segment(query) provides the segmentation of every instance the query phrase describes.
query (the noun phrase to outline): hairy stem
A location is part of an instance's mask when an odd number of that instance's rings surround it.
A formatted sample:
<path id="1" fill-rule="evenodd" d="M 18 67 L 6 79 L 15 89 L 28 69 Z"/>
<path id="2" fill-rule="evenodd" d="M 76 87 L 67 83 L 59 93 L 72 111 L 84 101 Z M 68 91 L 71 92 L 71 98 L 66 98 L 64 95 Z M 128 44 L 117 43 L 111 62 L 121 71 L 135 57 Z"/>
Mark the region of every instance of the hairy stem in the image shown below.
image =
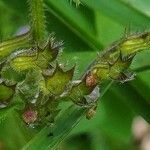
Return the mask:
<path id="1" fill-rule="evenodd" d="M 36 44 L 34 43 L 40 44 L 43 40 L 45 35 L 46 29 L 45 23 L 46 23 L 45 19 L 44 8 L 44 3 L 43 1 L 45 0 L 28 0 L 30 8 L 30 12 L 31 28 L 31 34 L 33 43 Z"/>

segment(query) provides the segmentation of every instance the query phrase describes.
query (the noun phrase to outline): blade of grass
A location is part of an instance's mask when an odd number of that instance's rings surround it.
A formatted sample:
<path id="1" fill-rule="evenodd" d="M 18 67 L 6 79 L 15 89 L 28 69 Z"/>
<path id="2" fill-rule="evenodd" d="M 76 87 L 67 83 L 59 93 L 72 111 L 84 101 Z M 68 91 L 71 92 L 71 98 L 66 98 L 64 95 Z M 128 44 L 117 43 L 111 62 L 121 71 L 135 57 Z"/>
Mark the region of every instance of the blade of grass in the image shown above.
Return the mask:
<path id="1" fill-rule="evenodd" d="M 150 20 L 149 16 L 146 15 L 142 12 L 136 9 L 132 9 L 134 8 L 129 5 L 125 5 L 127 4 L 122 2 L 124 1 L 114 0 L 93 0 L 95 1 L 87 0 L 82 0 L 84 4 L 85 4 L 89 7 L 95 10 L 97 10 L 106 15 L 112 18 L 113 19 L 115 18 L 116 21 L 121 23 L 122 24 L 126 26 L 130 24 L 131 25 L 133 25 L 134 29 L 134 30 L 141 29 L 139 28 L 144 29 L 149 28 L 150 24 Z M 142 21 L 142 25 L 141 23 Z M 128 15 L 129 14 L 131 15 Z"/>
<path id="2" fill-rule="evenodd" d="M 127 105 L 137 114 L 140 115 L 149 122 L 150 122 L 150 113 L 149 108 L 150 110 L 150 104 L 148 104 L 146 100 L 139 94 L 138 93 L 131 85 L 130 87 L 130 83 L 126 83 L 128 84 L 124 84 L 124 86 L 117 84 L 119 85 L 114 85 L 112 89 L 112 91 L 118 96 L 116 97 L 120 97 L 120 100 L 123 100 L 126 104 Z"/>
<path id="3" fill-rule="evenodd" d="M 57 119 L 55 124 L 54 127 L 46 127 L 39 132 L 36 136 L 23 147 L 23 150 L 37 150 L 39 147 L 42 150 L 51 149 L 51 150 L 56 148 L 57 146 L 68 134 L 76 125 L 79 122 L 83 115 L 85 111 L 85 109 L 74 106 L 71 106 Z"/>
<path id="4" fill-rule="evenodd" d="M 93 49 L 97 50 L 101 48 L 102 46 L 98 41 L 96 37 L 93 32 L 93 26 L 91 26 L 88 22 L 88 21 L 78 9 L 72 6 L 66 1 L 58 1 L 60 2 L 48 0 L 46 3 L 47 5 L 48 11 L 58 18 L 61 22 L 62 22 L 72 31 L 77 35 L 84 41 Z"/>

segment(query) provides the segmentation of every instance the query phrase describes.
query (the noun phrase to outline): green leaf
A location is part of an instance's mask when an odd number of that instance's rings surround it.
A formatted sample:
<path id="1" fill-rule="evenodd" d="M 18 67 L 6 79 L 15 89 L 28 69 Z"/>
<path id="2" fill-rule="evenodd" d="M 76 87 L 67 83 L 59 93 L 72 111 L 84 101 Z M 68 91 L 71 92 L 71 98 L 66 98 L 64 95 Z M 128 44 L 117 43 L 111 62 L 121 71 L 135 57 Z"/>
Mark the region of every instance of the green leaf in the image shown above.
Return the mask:
<path id="1" fill-rule="evenodd" d="M 150 104 L 149 104 L 144 100 L 142 96 L 141 96 L 137 93 L 136 92 L 133 87 L 132 87 L 128 84 L 127 84 L 123 86 L 120 85 L 114 86 L 112 90 L 114 91 L 112 92 L 115 92 L 120 99 L 121 100 L 123 100 L 126 104 L 127 105 L 137 114 L 142 116 L 143 118 L 149 122 L 150 122 L 150 117 L 149 119 L 150 114 L 149 107 L 150 109 Z"/>
<path id="2" fill-rule="evenodd" d="M 89 21 L 90 17 L 86 18 L 83 14 L 79 9 L 77 9 L 69 4 L 66 0 L 62 1 L 56 1 L 48 0 L 46 3 L 49 11 L 55 16 L 69 29 L 76 35 L 84 41 L 88 45 L 93 49 L 97 49 L 101 48 L 101 45 L 96 38 L 95 34 L 93 28 L 94 30 L 93 24 L 90 24 L 91 21 L 90 20 Z M 92 13 L 89 13 L 85 15 L 87 16 L 91 14 Z M 75 18 L 79 19 L 76 22 Z M 67 11 L 64 11 L 65 10 Z"/>
<path id="3" fill-rule="evenodd" d="M 20 30 L 18 29 L 22 26 L 26 25 L 27 19 L 27 17 L 24 17 L 28 14 L 24 12 L 26 11 L 24 10 L 26 10 L 24 6 L 25 6 L 25 0 L 21 1 L 23 2 L 21 3 L 20 4 L 18 0 L 14 0 L 13 2 L 10 0 L 1 0 L 0 9 L 0 22 L 1 26 L 0 33 L 0 39 L 3 40 L 10 39 L 10 36 L 15 36 L 13 35 L 17 33 L 15 32 Z M 6 13 L 3 13 L 4 12 Z"/>
<path id="4" fill-rule="evenodd" d="M 145 52 L 147 51 L 143 52 L 137 55 L 131 66 L 131 69 L 136 70 L 137 70 L 137 76 L 136 76 L 134 81 L 130 83 L 135 90 L 150 104 L 150 96 L 149 91 L 150 85 L 149 78 L 150 68 L 149 70 L 150 66 L 149 68 L 150 65 L 149 52 Z"/>
<path id="5" fill-rule="evenodd" d="M 137 10 L 132 8 L 130 4 L 127 4 L 125 3 L 121 0 L 93 0 L 95 1 L 87 0 L 83 0 L 83 4 L 84 3 L 89 6 L 89 7 L 99 11 L 115 20 L 120 23 L 126 26 L 129 26 L 127 25 L 131 24 L 131 27 L 134 28 L 134 32 L 137 29 L 149 28 L 150 24 L 150 20 L 149 17 Z M 141 23 L 142 21 L 142 25 Z M 128 15 L 129 14 L 131 15 Z"/>
<path id="6" fill-rule="evenodd" d="M 14 109 L 9 110 L 7 112 L 7 116 L 6 114 L 5 119 L 1 120 L 0 125 L 0 129 L 1 135 L 0 133 L 0 138 L 3 143 L 5 148 L 7 149 L 11 149 L 16 150 L 19 148 L 20 149 L 23 145 L 27 144 L 26 143 L 31 137 L 32 136 L 31 133 L 29 134 L 28 130 L 24 125 L 22 121 L 20 119 L 18 115 L 14 110 Z"/>

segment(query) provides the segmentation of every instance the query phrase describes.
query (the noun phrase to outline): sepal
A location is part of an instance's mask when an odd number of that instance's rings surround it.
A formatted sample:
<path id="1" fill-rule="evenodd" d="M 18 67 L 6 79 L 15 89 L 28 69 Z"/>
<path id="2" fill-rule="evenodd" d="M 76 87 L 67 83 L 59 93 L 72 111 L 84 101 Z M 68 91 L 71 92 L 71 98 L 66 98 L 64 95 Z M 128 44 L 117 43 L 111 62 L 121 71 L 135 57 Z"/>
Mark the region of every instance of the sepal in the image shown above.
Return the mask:
<path id="1" fill-rule="evenodd" d="M 73 77 L 75 67 L 74 69 L 74 67 L 71 69 L 67 71 L 63 71 L 63 69 L 57 64 L 54 72 L 52 76 L 47 76 L 46 79 L 46 86 L 49 91 L 52 95 L 57 96 L 63 93 L 65 90 L 67 86 L 72 79 Z"/>

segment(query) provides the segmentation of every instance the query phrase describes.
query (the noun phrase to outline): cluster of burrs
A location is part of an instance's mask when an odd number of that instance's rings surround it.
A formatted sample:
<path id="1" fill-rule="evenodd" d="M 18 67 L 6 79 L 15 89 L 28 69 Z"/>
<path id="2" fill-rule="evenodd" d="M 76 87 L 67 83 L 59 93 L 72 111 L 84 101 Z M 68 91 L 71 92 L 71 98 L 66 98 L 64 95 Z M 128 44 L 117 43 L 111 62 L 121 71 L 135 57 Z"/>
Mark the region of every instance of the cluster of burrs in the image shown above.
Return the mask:
<path id="1" fill-rule="evenodd" d="M 63 92 L 65 88 L 67 83 L 72 79 L 73 73 L 73 69 L 67 71 L 63 71 L 60 67 L 57 62 L 57 57 L 63 46 L 63 42 L 56 42 L 54 35 L 51 35 L 45 43 L 41 46 L 37 45 L 30 47 L 24 48 L 20 50 L 10 53 L 10 51 L 8 52 L 7 59 L 1 59 L 2 61 L 0 71 L 1 82 L 0 85 L 0 104 L 1 110 L 10 107 L 16 103 L 17 98 L 17 103 L 21 103 L 23 108 L 21 108 L 23 120 L 28 124 L 36 122 L 40 122 L 44 123 L 48 121 L 52 123 L 54 118 L 60 110 L 56 108 L 59 103 L 60 102 L 55 99 Z M 6 56 L 5 54 L 0 56 Z"/>
<path id="2" fill-rule="evenodd" d="M 23 48 L 18 51 L 10 53 L 5 60 L 1 59 L 2 60 L 0 71 L 1 80 L 0 85 L 0 104 L 1 110 L 10 107 L 16 103 L 23 104 L 18 108 L 22 115 L 21 116 L 26 124 L 30 124 L 43 125 L 54 122 L 54 120 L 60 111 L 59 104 L 65 101 L 71 101 L 80 107 L 85 107 L 89 108 L 87 112 L 87 119 L 91 118 L 95 111 L 97 104 L 97 100 L 100 96 L 99 91 L 105 82 L 113 80 L 123 83 L 130 80 L 134 79 L 134 74 L 128 69 L 131 63 L 137 52 L 144 50 L 150 49 L 150 32 L 145 32 L 147 33 L 138 34 L 130 36 L 126 38 L 121 39 L 119 42 L 114 44 L 99 54 L 95 61 L 91 64 L 86 72 L 82 77 L 82 78 L 76 81 L 72 81 L 74 73 L 75 67 L 68 70 L 60 67 L 57 57 L 63 44 L 62 42 L 56 42 L 54 36 L 50 36 L 46 42 L 40 46 L 36 45 L 29 48 Z"/>

